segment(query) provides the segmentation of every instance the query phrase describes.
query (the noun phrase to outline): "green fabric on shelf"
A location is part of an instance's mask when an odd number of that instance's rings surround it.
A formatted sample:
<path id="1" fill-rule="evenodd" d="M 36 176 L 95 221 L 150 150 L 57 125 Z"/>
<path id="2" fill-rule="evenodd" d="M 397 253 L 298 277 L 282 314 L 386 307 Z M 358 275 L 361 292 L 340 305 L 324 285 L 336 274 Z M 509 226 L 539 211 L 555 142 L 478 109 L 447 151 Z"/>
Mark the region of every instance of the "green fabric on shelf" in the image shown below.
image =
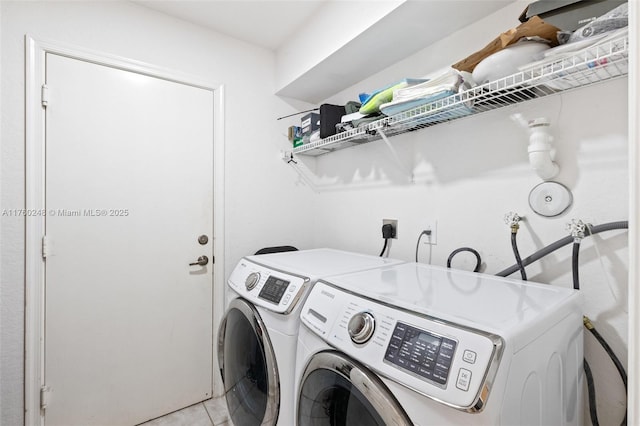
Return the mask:
<path id="1" fill-rule="evenodd" d="M 427 80 L 422 79 L 405 79 L 403 80 L 376 91 L 364 102 L 360 108 L 359 112 L 363 114 L 367 115 L 379 112 L 380 105 L 390 102 L 393 98 L 393 92 L 398 89 L 424 82 Z"/>

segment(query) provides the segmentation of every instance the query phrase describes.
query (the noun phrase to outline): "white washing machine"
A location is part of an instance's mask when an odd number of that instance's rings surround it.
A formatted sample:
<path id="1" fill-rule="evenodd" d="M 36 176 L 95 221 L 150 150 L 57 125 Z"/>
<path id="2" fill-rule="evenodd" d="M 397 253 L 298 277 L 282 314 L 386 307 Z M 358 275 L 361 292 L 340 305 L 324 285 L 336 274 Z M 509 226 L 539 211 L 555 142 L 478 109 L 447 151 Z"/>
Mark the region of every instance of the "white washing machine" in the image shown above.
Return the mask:
<path id="1" fill-rule="evenodd" d="M 269 425 L 292 426 L 295 399 L 294 388 L 294 370 L 300 309 L 308 291 L 319 278 L 355 271 L 402 263 L 397 260 L 330 249 L 316 249 L 244 257 L 237 265 L 228 280 L 228 306 L 218 334 L 218 358 L 225 389 L 225 394 L 230 416 L 236 426 Z"/>
<path id="2" fill-rule="evenodd" d="M 583 353 L 582 315 L 577 291 L 545 285 L 413 263 L 333 277 L 317 282 L 302 308 L 296 370 L 297 426 L 357 425 L 582 425 L 582 375 Z"/>

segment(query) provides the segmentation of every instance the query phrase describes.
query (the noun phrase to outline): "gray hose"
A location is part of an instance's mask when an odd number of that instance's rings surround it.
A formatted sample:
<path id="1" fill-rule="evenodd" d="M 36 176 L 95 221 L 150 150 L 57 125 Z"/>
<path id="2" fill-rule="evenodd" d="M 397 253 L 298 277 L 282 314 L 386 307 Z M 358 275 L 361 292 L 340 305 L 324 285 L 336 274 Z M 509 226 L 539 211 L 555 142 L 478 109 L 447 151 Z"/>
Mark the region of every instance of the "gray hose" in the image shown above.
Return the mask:
<path id="1" fill-rule="evenodd" d="M 574 242 L 574 236 L 567 236 L 539 250 L 530 256 L 521 260 L 524 267 L 536 261 L 558 249 Z M 585 235 L 594 235 L 601 232 L 622 229 L 628 229 L 628 221 L 620 221 L 616 222 L 612 222 L 585 228 Z M 519 264 L 515 264 L 495 274 L 498 276 L 506 277 L 520 270 Z"/>
<path id="2" fill-rule="evenodd" d="M 527 277 L 526 273 L 525 266 L 522 262 L 517 245 L 516 237 L 517 233 L 512 231 L 511 236 L 511 241 L 512 247 L 518 268 L 520 271 L 522 280 L 527 282 Z"/>

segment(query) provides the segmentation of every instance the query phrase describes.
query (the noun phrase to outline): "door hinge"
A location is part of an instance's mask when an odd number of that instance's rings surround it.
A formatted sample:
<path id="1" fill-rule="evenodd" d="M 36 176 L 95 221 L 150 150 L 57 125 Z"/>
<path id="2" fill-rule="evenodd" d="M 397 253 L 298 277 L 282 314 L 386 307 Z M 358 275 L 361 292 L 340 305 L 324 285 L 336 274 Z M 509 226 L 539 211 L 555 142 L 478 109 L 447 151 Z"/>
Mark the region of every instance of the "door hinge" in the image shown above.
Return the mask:
<path id="1" fill-rule="evenodd" d="M 51 395 L 51 391 L 50 387 L 46 386 L 42 386 L 40 390 L 40 406 L 43 410 L 47 408 L 50 402 Z"/>
<path id="2" fill-rule="evenodd" d="M 43 84 L 41 88 L 41 103 L 44 108 L 48 105 L 50 99 L 49 92 L 49 87 L 45 84 Z"/>
<path id="3" fill-rule="evenodd" d="M 50 249 L 49 245 L 49 241 L 46 235 L 42 237 L 42 258 L 45 259 L 46 259 L 49 254 L 49 249 Z"/>

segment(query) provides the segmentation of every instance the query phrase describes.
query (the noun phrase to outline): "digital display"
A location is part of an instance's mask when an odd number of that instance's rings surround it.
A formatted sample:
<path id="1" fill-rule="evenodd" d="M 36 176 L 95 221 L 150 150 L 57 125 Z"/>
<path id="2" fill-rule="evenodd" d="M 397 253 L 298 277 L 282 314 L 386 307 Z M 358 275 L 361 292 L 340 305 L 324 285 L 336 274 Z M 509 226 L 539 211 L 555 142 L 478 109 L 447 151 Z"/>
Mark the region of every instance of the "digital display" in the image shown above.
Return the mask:
<path id="1" fill-rule="evenodd" d="M 418 336 L 418 340 L 427 344 L 438 346 L 441 342 L 441 339 L 438 338 L 430 334 L 426 333 L 420 333 Z"/>
<path id="2" fill-rule="evenodd" d="M 275 304 L 279 304 L 290 282 L 276 277 L 271 275 L 266 281 L 259 294 L 258 297 L 266 300 L 271 302 Z"/>
<path id="3" fill-rule="evenodd" d="M 386 361 L 426 379 L 441 385 L 446 385 L 456 346 L 456 342 L 454 340 L 439 336 L 424 330 L 419 329 L 403 323 L 397 322 L 392 337 L 385 354 Z"/>

